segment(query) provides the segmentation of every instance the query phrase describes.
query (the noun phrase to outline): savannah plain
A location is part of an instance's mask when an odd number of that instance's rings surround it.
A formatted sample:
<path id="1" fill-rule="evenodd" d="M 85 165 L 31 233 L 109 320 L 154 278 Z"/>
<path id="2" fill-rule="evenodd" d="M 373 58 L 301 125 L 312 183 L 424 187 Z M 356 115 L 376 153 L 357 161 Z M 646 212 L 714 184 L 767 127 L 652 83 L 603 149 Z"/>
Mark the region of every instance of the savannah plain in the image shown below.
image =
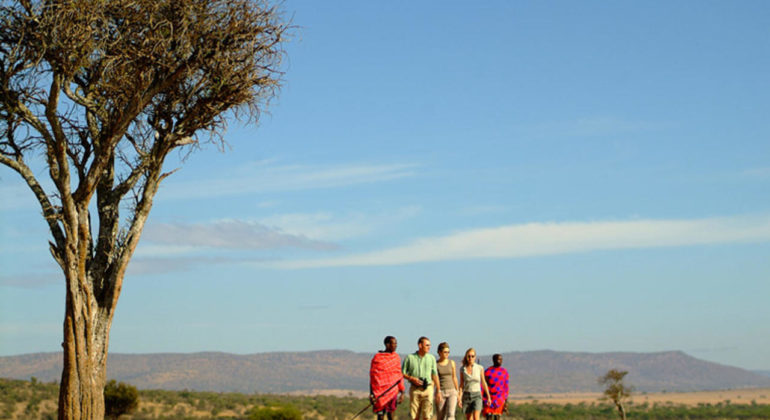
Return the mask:
<path id="1" fill-rule="evenodd" d="M 755 389 L 743 389 L 714 391 L 680 392 L 640 393 L 634 393 L 630 399 L 633 404 L 669 404 L 695 406 L 702 404 L 715 404 L 728 402 L 738 404 L 749 404 L 753 401 L 757 404 L 770 404 L 770 388 L 757 388 Z M 510 404 L 530 403 L 534 401 L 553 404 L 578 404 L 582 403 L 589 404 L 599 401 L 602 393 L 549 393 L 543 394 L 510 395 L 509 400 Z"/>
<path id="2" fill-rule="evenodd" d="M 301 413 L 301 418 L 316 420 L 348 420 L 368 404 L 365 391 L 337 390 L 326 390 L 308 394 L 255 394 L 179 391 L 139 390 L 139 407 L 131 414 L 120 416 L 122 420 L 221 419 L 262 419 L 254 416 L 255 409 L 265 407 L 272 408 L 291 407 Z M 630 419 L 736 419 L 749 420 L 770 418 L 770 388 L 747 388 L 730 390 L 687 392 L 634 393 L 627 404 Z M 534 393 L 530 394 L 512 394 L 509 398 L 509 413 L 504 417 L 510 420 L 551 419 L 613 419 L 617 417 L 610 403 L 602 400 L 600 393 Z M 45 382 L 0 379 L 0 420 L 46 420 L 56 418 L 56 401 L 58 386 L 55 382 Z M 396 412 L 396 419 L 408 419 L 408 400 Z M 358 419 L 374 418 L 368 409 Z"/>
<path id="3" fill-rule="evenodd" d="M 749 404 L 753 401 L 757 404 L 770 405 L 770 388 L 751 388 L 744 389 L 686 392 L 634 392 L 629 400 L 633 404 L 668 404 L 694 406 L 701 404 L 710 404 L 714 405 L 720 403 Z M 543 403 L 564 405 L 569 404 L 588 404 L 600 402 L 603 394 L 597 392 L 574 392 L 570 393 L 543 393 L 509 394 L 509 404 Z M 327 390 L 318 392 L 314 395 L 327 395 L 340 397 L 350 395 L 360 398 L 366 398 L 367 393 L 363 391 L 354 392 L 343 390 Z"/>

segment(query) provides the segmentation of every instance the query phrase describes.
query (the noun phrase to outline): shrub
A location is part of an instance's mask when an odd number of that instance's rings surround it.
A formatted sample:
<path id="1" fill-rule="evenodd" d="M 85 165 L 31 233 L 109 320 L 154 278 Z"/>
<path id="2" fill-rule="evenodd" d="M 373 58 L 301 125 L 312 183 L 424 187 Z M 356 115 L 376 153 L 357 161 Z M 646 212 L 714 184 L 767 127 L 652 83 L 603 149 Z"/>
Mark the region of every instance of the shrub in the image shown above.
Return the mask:
<path id="1" fill-rule="evenodd" d="M 138 406 L 139 400 L 137 388 L 128 384 L 122 382 L 118 383 L 114 380 L 110 380 L 104 388 L 105 410 L 105 416 L 112 419 L 117 420 L 122 414 L 129 414 L 135 411 Z"/>
<path id="2" fill-rule="evenodd" d="M 282 406 L 278 407 L 257 407 L 250 409 L 247 413 L 247 418 L 250 420 L 302 420 L 302 414 L 296 407 L 290 406 Z"/>

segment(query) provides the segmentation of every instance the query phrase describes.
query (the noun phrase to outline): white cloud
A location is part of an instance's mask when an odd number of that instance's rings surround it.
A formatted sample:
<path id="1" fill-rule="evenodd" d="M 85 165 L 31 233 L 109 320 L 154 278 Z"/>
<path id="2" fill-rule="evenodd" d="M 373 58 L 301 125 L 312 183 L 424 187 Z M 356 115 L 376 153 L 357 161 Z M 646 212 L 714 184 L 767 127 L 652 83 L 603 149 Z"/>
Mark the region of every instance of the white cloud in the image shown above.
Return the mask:
<path id="1" fill-rule="evenodd" d="M 756 167 L 758 168 L 753 168 L 745 170 L 740 174 L 745 177 L 760 179 L 770 179 L 770 167 Z"/>
<path id="2" fill-rule="evenodd" d="M 144 232 L 143 239 L 155 244 L 164 244 L 183 248 L 177 248 L 182 254 L 186 251 L 185 247 L 197 247 L 243 249 L 270 249 L 287 247 L 318 250 L 325 250 L 336 249 L 336 244 L 310 239 L 303 235 L 291 234 L 258 223 L 235 220 L 225 220 L 212 223 L 186 224 L 151 224 Z"/>
<path id="3" fill-rule="evenodd" d="M 240 167 L 213 179 L 174 182 L 171 178 L 159 194 L 160 199 L 185 199 L 240 195 L 258 193 L 289 191 L 332 188 L 381 182 L 412 176 L 417 165 L 411 164 L 389 164 L 371 165 L 363 164 L 328 166 L 287 165 L 279 166 L 263 161 Z"/>
<path id="4" fill-rule="evenodd" d="M 398 265 L 423 262 L 493 258 L 502 259 L 619 249 L 666 247 L 745 242 L 770 240 L 770 216 L 738 216 L 734 217 L 696 219 L 692 220 L 654 220 L 536 223 L 503 226 L 465 231 L 438 237 L 423 238 L 403 246 L 373 252 L 330 258 L 274 262 L 263 266 L 287 269 L 321 267 Z"/>
<path id="5" fill-rule="evenodd" d="M 309 238 L 331 240 L 337 240 L 346 239 L 362 235 L 368 232 L 371 228 L 361 222 L 361 218 L 352 217 L 341 220 L 326 212 L 321 212 L 312 214 L 302 213 L 296 213 L 275 215 L 260 219 L 260 222 L 270 226 L 275 226 L 288 234 L 303 235 Z"/>
<path id="6" fill-rule="evenodd" d="M 181 256 L 195 253 L 200 251 L 200 247 L 188 245 L 176 245 L 149 243 L 144 239 L 147 235 L 146 233 L 152 230 L 151 226 L 145 229 L 146 230 L 142 240 L 134 253 L 133 257 L 170 257 Z"/>
<path id="7" fill-rule="evenodd" d="M 182 256 L 180 257 L 139 257 L 133 258 L 129 263 L 127 270 L 127 275 L 132 276 L 136 276 L 177 272 L 188 271 L 201 265 L 220 264 L 227 264 L 240 261 L 236 259 L 221 257 L 193 256 Z"/>
<path id="8" fill-rule="evenodd" d="M 295 213 L 275 215 L 260 219 L 260 223 L 270 226 L 275 226 L 287 234 L 299 235 L 318 240 L 337 241 L 358 237 L 413 217 L 422 210 L 417 206 L 407 206 L 384 213 L 368 214 L 357 212 L 336 216 L 329 212 L 309 213 Z"/>
<path id="9" fill-rule="evenodd" d="M 256 204 L 256 207 L 261 209 L 274 207 L 280 204 L 279 203 L 279 202 L 275 200 L 266 200 L 268 201 L 263 201 Z"/>

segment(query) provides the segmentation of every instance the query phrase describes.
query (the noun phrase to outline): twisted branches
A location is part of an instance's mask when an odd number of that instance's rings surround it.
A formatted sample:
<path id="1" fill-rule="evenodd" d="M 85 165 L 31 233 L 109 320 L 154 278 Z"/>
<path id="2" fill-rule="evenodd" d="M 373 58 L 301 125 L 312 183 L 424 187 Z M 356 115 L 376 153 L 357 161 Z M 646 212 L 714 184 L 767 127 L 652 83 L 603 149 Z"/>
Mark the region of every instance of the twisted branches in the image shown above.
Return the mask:
<path id="1" fill-rule="evenodd" d="M 114 278 L 133 252 L 159 183 L 170 173 L 162 174 L 163 161 L 172 150 L 196 145 L 204 133 L 212 139 L 226 126 L 229 115 L 244 115 L 253 122 L 279 88 L 283 38 L 288 28 L 277 11 L 262 0 L 18 0 L 0 5 L 0 162 L 18 172 L 35 193 L 54 237 L 53 246 L 57 260 L 76 262 L 94 277 L 98 271 Z M 47 194 L 24 161 L 42 150 L 57 195 Z M 84 216 L 95 194 L 98 213 L 98 233 L 92 237 L 90 217 Z M 120 227 L 122 203 L 131 196 L 138 197 L 126 226 Z M 120 231 L 127 232 L 122 241 L 119 237 Z"/>

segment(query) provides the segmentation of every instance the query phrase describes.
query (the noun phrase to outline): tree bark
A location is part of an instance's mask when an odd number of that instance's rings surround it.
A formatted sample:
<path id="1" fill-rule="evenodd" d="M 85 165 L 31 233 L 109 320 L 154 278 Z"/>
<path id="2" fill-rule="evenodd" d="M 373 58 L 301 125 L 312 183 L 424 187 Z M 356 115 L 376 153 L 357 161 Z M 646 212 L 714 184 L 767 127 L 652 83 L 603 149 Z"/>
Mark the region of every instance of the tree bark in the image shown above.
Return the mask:
<path id="1" fill-rule="evenodd" d="M 107 381 L 106 370 L 111 325 L 128 263 L 135 249 L 152 205 L 154 195 L 162 178 L 160 174 L 161 158 L 159 164 L 146 172 L 146 178 L 141 190 L 141 197 L 136 207 L 124 242 L 118 240 L 118 222 L 117 209 L 120 204 L 120 195 L 111 194 L 108 186 L 112 179 L 112 171 L 108 171 L 104 188 L 98 194 L 100 222 L 98 240 L 93 250 L 87 201 L 71 205 L 72 215 L 64 218 L 63 225 L 66 232 L 64 254 L 59 260 L 66 279 L 66 307 L 63 328 L 63 369 L 60 387 L 58 418 L 62 420 L 103 420 L 105 413 L 103 390 Z M 70 202 L 69 197 L 65 197 L 64 202 Z"/>
<path id="2" fill-rule="evenodd" d="M 104 419 L 104 402 L 103 391 L 106 381 L 106 371 L 110 325 L 112 321 L 108 311 L 100 307 L 94 299 L 89 297 L 93 293 L 83 293 L 79 290 L 72 291 L 68 286 L 63 336 L 63 369 L 60 387 L 58 419 Z"/>
<path id="3" fill-rule="evenodd" d="M 117 300 L 117 294 L 113 293 L 123 278 L 124 270 L 114 270 L 115 264 L 94 264 L 90 223 L 87 201 L 76 203 L 65 195 L 63 203 L 72 203 L 70 217 L 65 217 L 63 223 L 66 234 L 63 255 L 59 258 L 66 285 L 65 316 L 63 326 L 63 367 L 60 389 L 58 413 L 58 419 L 99 420 L 104 418 L 105 411 L 103 391 L 106 383 L 106 371 L 110 329 Z M 115 233 L 97 244 L 97 249 L 109 245 L 110 250 L 114 249 L 116 230 L 110 229 Z"/>

